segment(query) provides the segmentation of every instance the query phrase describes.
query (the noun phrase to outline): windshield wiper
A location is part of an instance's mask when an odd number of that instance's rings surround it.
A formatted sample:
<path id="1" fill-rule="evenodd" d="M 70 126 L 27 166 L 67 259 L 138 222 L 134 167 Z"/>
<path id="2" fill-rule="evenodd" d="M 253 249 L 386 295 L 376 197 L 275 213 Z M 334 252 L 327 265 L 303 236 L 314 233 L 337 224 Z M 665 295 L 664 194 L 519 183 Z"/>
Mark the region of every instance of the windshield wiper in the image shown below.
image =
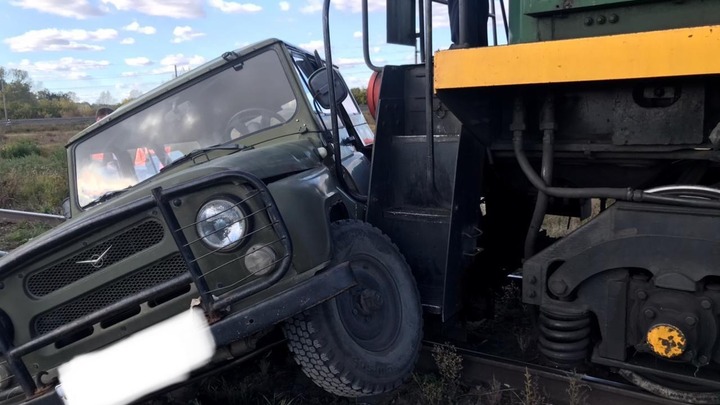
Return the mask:
<path id="1" fill-rule="evenodd" d="M 86 209 L 90 208 L 109 199 L 126 191 L 132 187 L 127 187 L 127 188 L 116 190 L 114 190 L 106 192 L 99 197 L 93 200 L 84 206 L 85 210 Z"/>
<path id="2" fill-rule="evenodd" d="M 169 168 L 188 161 L 193 159 L 208 152 L 216 150 L 222 150 L 239 151 L 253 148 L 238 144 L 231 144 L 227 145 L 223 144 L 218 144 L 220 145 L 216 145 L 204 148 L 196 149 L 181 157 L 169 163 L 160 169 L 161 173 Z"/>

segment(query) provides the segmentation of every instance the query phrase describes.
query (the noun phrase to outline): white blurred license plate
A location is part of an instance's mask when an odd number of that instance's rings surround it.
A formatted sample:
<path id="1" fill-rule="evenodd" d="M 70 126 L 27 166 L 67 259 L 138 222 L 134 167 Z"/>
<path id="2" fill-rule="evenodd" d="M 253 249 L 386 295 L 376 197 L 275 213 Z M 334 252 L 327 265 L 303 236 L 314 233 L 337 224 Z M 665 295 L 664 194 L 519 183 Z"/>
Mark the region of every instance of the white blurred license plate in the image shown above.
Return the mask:
<path id="1" fill-rule="evenodd" d="M 208 363 L 215 351 L 215 344 L 203 312 L 197 307 L 137 333 L 121 341 L 99 351 L 79 356 L 59 367 L 59 378 L 66 405 L 115 405 L 126 404 L 169 385 L 184 381 L 191 371 Z"/>

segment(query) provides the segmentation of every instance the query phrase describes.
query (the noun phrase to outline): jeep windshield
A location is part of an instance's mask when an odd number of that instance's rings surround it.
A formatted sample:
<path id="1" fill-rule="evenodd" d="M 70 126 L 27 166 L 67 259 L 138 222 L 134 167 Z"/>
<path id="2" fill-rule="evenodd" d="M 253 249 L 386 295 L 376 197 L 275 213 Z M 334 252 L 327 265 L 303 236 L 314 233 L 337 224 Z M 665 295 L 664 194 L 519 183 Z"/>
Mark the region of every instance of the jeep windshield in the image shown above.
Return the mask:
<path id="1" fill-rule="evenodd" d="M 296 110 L 296 98 L 277 53 L 272 49 L 240 62 L 236 61 L 211 76 L 206 76 L 151 100 L 101 127 L 94 135 L 80 142 L 73 150 L 78 201 L 81 207 L 86 207 L 104 196 L 129 188 L 160 173 L 162 168 L 194 151 L 232 143 L 245 143 L 244 138 L 259 132 L 289 122 Z M 241 149 L 225 148 L 229 153 Z"/>

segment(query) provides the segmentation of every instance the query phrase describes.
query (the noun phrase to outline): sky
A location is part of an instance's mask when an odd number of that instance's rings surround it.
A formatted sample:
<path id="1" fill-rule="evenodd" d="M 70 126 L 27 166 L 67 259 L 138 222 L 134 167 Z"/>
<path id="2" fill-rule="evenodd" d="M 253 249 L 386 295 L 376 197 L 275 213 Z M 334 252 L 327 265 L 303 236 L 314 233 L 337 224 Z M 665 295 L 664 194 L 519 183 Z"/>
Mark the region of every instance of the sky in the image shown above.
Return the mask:
<path id="1" fill-rule="evenodd" d="M 312 51 L 316 49 L 322 53 L 322 0 L 245 0 L 237 1 L 215 0 L 0 0 L 0 66 L 25 70 L 29 73 L 36 90 L 45 89 L 55 92 L 74 92 L 80 101 L 97 102 L 102 91 L 108 91 L 116 101 L 143 93 L 173 78 L 176 70 L 181 74 L 227 52 L 267 38 L 277 38 Z M 333 59 L 350 87 L 366 87 L 371 71 L 365 66 L 362 53 L 361 0 L 332 0 L 330 19 Z M 377 65 L 414 63 L 416 55 L 414 47 L 387 44 L 385 28 L 385 0 L 368 0 L 371 60 Z M 447 49 L 451 43 L 446 5 L 434 4 L 433 19 L 433 49 Z"/>

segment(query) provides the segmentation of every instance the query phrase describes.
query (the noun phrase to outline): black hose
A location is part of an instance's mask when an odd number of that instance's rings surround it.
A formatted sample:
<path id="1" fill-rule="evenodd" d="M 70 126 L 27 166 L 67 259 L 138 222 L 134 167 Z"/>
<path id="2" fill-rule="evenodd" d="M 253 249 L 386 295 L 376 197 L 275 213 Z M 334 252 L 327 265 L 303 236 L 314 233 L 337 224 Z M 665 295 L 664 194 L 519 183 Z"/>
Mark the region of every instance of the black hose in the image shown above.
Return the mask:
<path id="1" fill-rule="evenodd" d="M 367 203 L 367 196 L 357 193 L 349 186 L 345 180 L 342 162 L 339 132 L 337 116 L 337 105 L 335 95 L 335 90 L 334 69 L 332 61 L 329 22 L 329 12 L 330 0 L 325 0 L 323 8 L 323 30 L 325 57 L 329 88 L 332 138 L 333 140 L 332 150 L 336 177 L 341 189 L 347 193 L 351 198 L 362 203 Z"/>
<path id="2" fill-rule="evenodd" d="M 525 114 L 523 100 L 519 98 L 515 102 L 512 127 L 513 135 L 513 146 L 516 158 L 521 169 L 532 185 L 540 191 L 552 197 L 577 199 L 592 198 L 609 198 L 624 201 L 655 203 L 659 204 L 700 208 L 720 209 L 720 201 L 715 201 L 687 198 L 665 196 L 646 193 L 642 190 L 635 190 L 631 188 L 572 188 L 550 187 L 538 175 L 531 166 L 523 149 L 523 136 L 525 129 Z"/>
<path id="3" fill-rule="evenodd" d="M 544 102 L 541 123 L 541 128 L 543 131 L 543 141 L 541 171 L 541 177 L 545 184 L 552 185 L 553 157 L 553 147 L 555 131 L 555 110 L 554 101 L 550 95 Z M 547 194 L 538 190 L 537 198 L 533 214 L 525 241 L 524 252 L 524 256 L 526 259 L 534 255 L 537 236 L 540 231 L 547 209 L 549 198 Z"/>

